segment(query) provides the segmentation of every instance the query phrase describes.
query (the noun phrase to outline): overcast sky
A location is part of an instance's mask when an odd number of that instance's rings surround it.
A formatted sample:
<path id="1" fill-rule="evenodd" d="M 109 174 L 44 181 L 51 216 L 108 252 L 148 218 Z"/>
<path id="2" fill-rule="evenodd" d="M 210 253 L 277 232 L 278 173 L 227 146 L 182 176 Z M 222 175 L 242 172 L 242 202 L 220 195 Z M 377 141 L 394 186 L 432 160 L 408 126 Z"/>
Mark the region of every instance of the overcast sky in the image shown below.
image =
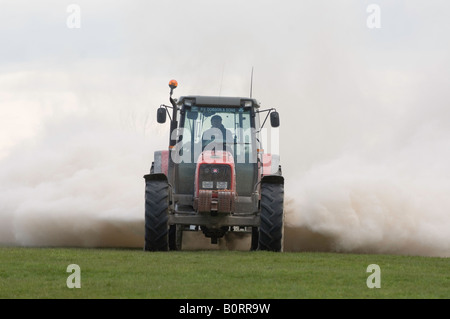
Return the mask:
<path id="1" fill-rule="evenodd" d="M 281 112 L 283 156 L 303 155 L 302 168 L 306 169 L 315 160 L 333 157 L 345 147 L 362 147 L 378 142 L 387 145 L 411 133 L 410 129 L 427 120 L 448 123 L 448 102 L 450 23 L 447 12 L 450 6 L 446 1 L 172 1 L 1 1 L 0 39 L 3 44 L 0 53 L 0 155 L 5 156 L 13 145 L 42 131 L 47 123 L 77 114 L 81 114 L 119 121 L 122 126 L 132 125 L 142 130 L 144 117 L 150 116 L 153 121 L 155 107 L 167 102 L 167 81 L 175 77 L 180 83 L 176 95 L 195 94 L 249 96 L 250 68 L 254 67 L 254 96 L 266 107 L 275 107 Z M 380 7 L 380 28 L 369 29 L 367 22 L 372 13 L 366 11 L 371 3 Z M 74 2 L 80 10 L 80 28 L 70 28 L 68 24 L 74 11 L 67 11 Z M 296 140 L 296 152 L 291 143 Z M 147 121 L 145 130 L 151 130 Z"/>

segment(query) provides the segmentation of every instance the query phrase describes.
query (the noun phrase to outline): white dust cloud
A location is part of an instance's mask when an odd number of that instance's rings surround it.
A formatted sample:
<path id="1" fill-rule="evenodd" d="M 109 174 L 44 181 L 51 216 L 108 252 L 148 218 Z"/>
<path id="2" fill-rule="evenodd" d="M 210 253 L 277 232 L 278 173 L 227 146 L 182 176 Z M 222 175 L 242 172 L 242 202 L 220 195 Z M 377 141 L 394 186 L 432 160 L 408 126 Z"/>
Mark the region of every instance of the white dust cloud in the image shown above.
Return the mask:
<path id="1" fill-rule="evenodd" d="M 149 139 L 132 131 L 120 130 L 104 123 L 81 116 L 70 118 L 53 125 L 48 125 L 42 137 L 36 141 L 25 143 L 2 162 L 0 173 L 1 184 L 0 189 L 0 243 L 10 245 L 37 246 L 79 246 L 86 247 L 109 246 L 143 246 L 143 234 L 144 176 L 150 169 L 151 146 Z"/>
<path id="2" fill-rule="evenodd" d="M 448 165 L 450 154 L 450 140 L 447 135 L 440 135 L 436 127 L 429 127 L 418 132 L 411 143 L 400 150 L 370 158 L 357 154 L 347 155 L 315 166 L 296 181 L 288 180 L 287 187 L 288 200 L 286 204 L 287 216 L 287 249 L 298 251 L 305 250 L 416 255 L 450 257 L 450 171 Z"/>

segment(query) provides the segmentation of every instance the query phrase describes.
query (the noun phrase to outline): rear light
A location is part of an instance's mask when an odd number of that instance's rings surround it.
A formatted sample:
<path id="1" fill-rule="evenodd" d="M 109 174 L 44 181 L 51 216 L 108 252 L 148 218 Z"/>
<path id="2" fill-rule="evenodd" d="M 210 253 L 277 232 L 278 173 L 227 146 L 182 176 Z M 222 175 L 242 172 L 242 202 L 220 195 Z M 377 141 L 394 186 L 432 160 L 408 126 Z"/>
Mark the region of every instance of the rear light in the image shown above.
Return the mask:
<path id="1" fill-rule="evenodd" d="M 217 189 L 227 189 L 228 185 L 228 182 L 219 182 L 218 180 L 217 185 Z"/>
<path id="2" fill-rule="evenodd" d="M 205 189 L 212 189 L 214 187 L 213 183 L 214 185 L 213 181 L 203 181 L 202 184 L 202 188 Z"/>

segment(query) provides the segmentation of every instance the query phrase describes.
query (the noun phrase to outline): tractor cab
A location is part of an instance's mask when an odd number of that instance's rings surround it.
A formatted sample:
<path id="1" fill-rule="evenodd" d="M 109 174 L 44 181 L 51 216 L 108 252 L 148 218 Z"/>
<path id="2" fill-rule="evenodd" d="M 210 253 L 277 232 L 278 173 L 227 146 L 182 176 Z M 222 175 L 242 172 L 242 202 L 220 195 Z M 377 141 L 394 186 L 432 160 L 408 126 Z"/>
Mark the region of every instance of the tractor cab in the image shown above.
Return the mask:
<path id="1" fill-rule="evenodd" d="M 183 97 L 178 101 L 181 106 L 180 117 L 180 127 L 178 139 L 174 152 L 175 170 L 175 191 L 180 194 L 194 194 L 195 171 L 197 167 L 198 160 L 202 159 L 201 154 L 207 152 L 211 153 L 226 152 L 232 158 L 237 177 L 237 193 L 246 196 L 250 196 L 258 177 L 258 166 L 257 151 L 260 147 L 255 128 L 259 126 L 259 117 L 255 111 L 259 106 L 255 100 L 246 100 L 238 98 L 194 96 L 196 97 Z"/>

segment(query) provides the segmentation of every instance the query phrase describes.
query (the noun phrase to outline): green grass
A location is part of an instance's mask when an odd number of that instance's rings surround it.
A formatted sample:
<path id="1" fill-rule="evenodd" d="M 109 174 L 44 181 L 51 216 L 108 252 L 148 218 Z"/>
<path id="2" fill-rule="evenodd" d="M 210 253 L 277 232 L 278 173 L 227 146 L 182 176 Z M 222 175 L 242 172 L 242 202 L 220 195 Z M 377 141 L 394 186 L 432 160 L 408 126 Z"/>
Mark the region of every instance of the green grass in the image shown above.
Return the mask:
<path id="1" fill-rule="evenodd" d="M 433 298 L 450 299 L 450 258 L 326 253 L 286 253 L 223 251 L 188 251 L 164 253 L 150 253 L 133 249 L 30 248 L 2 247 L 0 251 L 0 298 L 19 298 L 23 299 L 46 298 L 82 298 L 93 299 L 104 298 L 213 299 L 240 299 L 245 298 L 266 299 L 344 298 L 348 299 L 415 298 L 426 299 Z M 68 264 L 79 264 L 81 271 L 81 288 L 69 289 L 65 283 L 69 275 L 66 271 Z M 381 288 L 369 289 L 365 283 L 369 274 L 366 270 L 369 264 L 378 264 L 381 269 Z"/>

